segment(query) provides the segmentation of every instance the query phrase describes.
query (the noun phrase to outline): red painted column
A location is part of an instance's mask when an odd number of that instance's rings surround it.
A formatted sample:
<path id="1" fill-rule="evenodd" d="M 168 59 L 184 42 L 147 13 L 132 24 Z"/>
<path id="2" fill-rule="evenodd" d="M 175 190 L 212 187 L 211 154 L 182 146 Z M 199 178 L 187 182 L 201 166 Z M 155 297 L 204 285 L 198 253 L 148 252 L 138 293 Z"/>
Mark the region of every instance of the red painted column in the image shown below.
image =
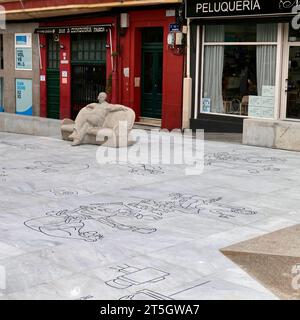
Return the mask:
<path id="1" fill-rule="evenodd" d="M 180 129 L 182 126 L 182 110 L 183 88 L 183 78 L 184 56 L 175 54 L 175 50 L 169 49 L 166 41 L 169 30 L 168 31 L 169 23 L 165 26 L 164 39 L 164 56 L 163 79 L 163 103 L 162 128 L 171 130 L 174 129 Z"/>
<path id="2" fill-rule="evenodd" d="M 47 40 L 45 35 L 39 35 L 40 43 L 41 64 L 40 69 L 40 116 L 43 117 L 47 117 L 47 80 L 46 76 L 47 66 Z"/>
<path id="3" fill-rule="evenodd" d="M 122 104 L 129 107 L 133 108 L 132 102 L 130 99 L 130 90 L 131 92 L 130 80 L 132 79 L 133 71 L 133 66 L 130 62 L 130 57 L 134 60 L 134 54 L 131 49 L 133 48 L 131 45 L 131 38 L 132 28 L 128 28 L 127 30 L 124 30 L 122 35 L 120 38 L 120 56 L 119 77 L 121 91 L 120 95 Z M 125 69 L 129 70 L 129 77 L 123 73 Z"/>
<path id="4" fill-rule="evenodd" d="M 118 28 L 116 18 L 115 21 L 114 26 L 111 31 L 112 33 L 112 46 L 113 56 L 111 57 L 113 62 L 112 75 L 112 102 L 113 104 L 120 103 L 119 96 L 119 89 L 118 64 L 118 54 L 119 56 L 118 47 Z"/>
<path id="5" fill-rule="evenodd" d="M 60 53 L 60 57 L 61 61 L 60 62 L 60 118 L 63 119 L 67 118 L 71 118 L 71 39 L 69 34 L 64 35 L 60 35 L 60 47 L 61 45 Z"/>

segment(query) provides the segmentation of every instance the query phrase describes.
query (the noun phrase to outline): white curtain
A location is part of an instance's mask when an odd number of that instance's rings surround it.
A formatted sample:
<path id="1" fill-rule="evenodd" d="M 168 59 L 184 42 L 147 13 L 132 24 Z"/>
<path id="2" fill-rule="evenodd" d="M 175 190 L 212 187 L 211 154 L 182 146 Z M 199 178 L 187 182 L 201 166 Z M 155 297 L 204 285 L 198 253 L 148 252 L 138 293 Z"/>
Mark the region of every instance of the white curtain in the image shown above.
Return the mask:
<path id="1" fill-rule="evenodd" d="M 276 64 L 277 46 L 273 45 L 257 45 L 257 87 L 258 95 L 261 96 L 262 94 L 262 86 L 275 86 L 276 78 Z M 257 42 L 277 42 L 277 24 L 257 24 Z"/>
<path id="2" fill-rule="evenodd" d="M 218 113 L 223 113 L 222 81 L 224 64 L 224 46 L 220 45 L 205 46 L 204 59 L 204 87 L 203 98 L 211 98 L 211 112 Z M 205 38 L 206 42 L 225 42 L 225 33 L 223 25 L 215 25 L 213 26 L 206 26 Z"/>

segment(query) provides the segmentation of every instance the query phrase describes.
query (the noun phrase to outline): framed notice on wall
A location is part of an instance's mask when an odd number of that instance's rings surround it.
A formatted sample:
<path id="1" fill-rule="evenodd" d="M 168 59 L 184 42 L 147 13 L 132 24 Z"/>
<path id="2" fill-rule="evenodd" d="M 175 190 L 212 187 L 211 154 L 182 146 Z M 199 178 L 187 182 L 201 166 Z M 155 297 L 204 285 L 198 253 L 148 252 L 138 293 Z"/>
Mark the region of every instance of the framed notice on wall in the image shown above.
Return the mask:
<path id="1" fill-rule="evenodd" d="M 16 69 L 19 70 L 32 70 L 32 49 L 30 48 L 16 48 Z"/>
<path id="2" fill-rule="evenodd" d="M 15 33 L 15 66 L 16 70 L 32 70 L 32 36 L 30 33 L 26 33 L 22 34 L 21 33 L 17 33 L 16 35 Z"/>
<path id="3" fill-rule="evenodd" d="M 33 110 L 32 89 L 32 80 L 30 79 L 16 79 L 16 113 L 22 115 L 31 115 L 33 114 Z"/>

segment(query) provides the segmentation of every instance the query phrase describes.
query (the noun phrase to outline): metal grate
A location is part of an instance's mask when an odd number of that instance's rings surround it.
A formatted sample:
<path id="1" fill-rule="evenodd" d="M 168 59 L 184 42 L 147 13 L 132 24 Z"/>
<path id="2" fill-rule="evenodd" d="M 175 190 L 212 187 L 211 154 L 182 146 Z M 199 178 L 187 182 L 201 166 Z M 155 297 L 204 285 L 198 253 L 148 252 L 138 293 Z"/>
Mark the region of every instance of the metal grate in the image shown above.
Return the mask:
<path id="1" fill-rule="evenodd" d="M 104 65 L 93 66 L 85 65 L 73 65 L 72 68 L 72 118 L 75 119 L 80 110 L 84 107 L 90 103 L 96 102 L 99 92 L 105 91 L 106 81 L 106 66 Z"/>
<path id="2" fill-rule="evenodd" d="M 48 37 L 48 64 L 47 68 L 50 69 L 59 69 L 60 59 L 60 52 L 59 41 L 56 40 L 59 40 L 57 35 L 51 35 L 49 36 Z"/>

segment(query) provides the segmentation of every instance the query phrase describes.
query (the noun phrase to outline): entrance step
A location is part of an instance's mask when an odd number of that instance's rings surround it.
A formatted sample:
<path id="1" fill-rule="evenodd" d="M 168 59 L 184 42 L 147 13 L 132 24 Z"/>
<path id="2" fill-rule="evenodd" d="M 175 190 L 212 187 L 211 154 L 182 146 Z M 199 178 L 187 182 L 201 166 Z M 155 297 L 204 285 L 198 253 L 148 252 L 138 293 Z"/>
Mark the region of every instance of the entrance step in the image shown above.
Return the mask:
<path id="1" fill-rule="evenodd" d="M 149 118 L 140 118 L 140 121 L 135 123 L 137 124 L 136 125 L 148 126 L 153 127 L 157 127 L 161 128 L 162 123 L 161 119 Z"/>

